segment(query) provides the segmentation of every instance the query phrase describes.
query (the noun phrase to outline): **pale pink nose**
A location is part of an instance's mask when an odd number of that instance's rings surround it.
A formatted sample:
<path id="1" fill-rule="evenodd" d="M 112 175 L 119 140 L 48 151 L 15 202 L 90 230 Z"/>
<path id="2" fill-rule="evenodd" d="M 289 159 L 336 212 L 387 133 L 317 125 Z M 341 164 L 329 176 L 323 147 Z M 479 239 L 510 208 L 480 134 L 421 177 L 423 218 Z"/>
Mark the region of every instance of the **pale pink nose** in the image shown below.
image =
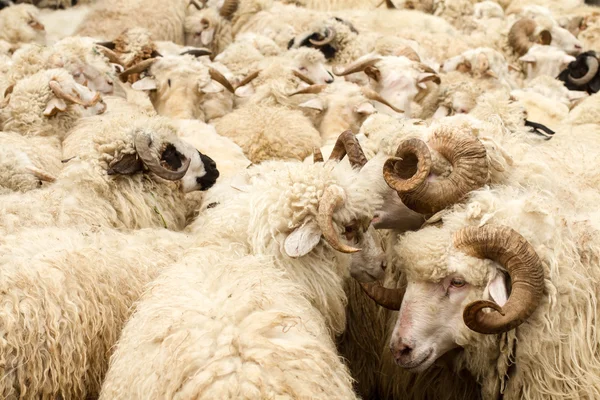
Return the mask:
<path id="1" fill-rule="evenodd" d="M 412 354 L 413 348 L 412 343 L 409 343 L 402 338 L 397 341 L 390 343 L 390 350 L 397 364 L 405 364 L 409 363 L 412 359 Z"/>

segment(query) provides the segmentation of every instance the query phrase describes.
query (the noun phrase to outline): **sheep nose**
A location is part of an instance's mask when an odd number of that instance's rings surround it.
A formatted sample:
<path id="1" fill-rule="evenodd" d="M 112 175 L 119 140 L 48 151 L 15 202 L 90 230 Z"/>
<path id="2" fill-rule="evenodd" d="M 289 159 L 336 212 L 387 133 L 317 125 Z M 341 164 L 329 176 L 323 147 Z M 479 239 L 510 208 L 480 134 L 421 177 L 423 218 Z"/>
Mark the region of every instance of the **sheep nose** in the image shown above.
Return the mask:
<path id="1" fill-rule="evenodd" d="M 330 73 L 332 72 L 328 72 L 329 76 L 330 77 L 325 80 L 325 81 L 327 84 L 332 83 L 334 80 L 334 78 L 332 74 Z"/>
<path id="2" fill-rule="evenodd" d="M 384 259 L 384 261 L 382 261 L 381 266 L 382 270 L 384 270 L 385 271 L 387 267 L 387 263 Z"/>
<path id="3" fill-rule="evenodd" d="M 413 348 L 409 343 L 402 339 L 401 339 L 396 343 L 390 344 L 390 350 L 397 364 L 406 364 L 411 361 Z"/>
<path id="4" fill-rule="evenodd" d="M 580 51 L 582 50 L 582 46 L 578 44 L 576 44 L 574 45 L 575 49 L 575 50 Z"/>

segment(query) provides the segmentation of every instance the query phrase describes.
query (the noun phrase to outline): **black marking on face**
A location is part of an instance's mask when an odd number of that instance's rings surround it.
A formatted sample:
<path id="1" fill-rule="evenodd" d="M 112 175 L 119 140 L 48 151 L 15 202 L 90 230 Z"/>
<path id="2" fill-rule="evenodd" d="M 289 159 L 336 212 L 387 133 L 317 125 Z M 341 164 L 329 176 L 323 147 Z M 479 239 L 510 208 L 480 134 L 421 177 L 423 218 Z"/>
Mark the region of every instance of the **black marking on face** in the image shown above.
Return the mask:
<path id="1" fill-rule="evenodd" d="M 208 156 L 199 152 L 200 158 L 202 163 L 203 163 L 205 171 L 206 172 L 204 176 L 196 178 L 196 182 L 201 186 L 201 191 L 205 191 L 214 185 L 216 181 L 220 174 L 217 168 L 216 162 Z"/>
<path id="2" fill-rule="evenodd" d="M 173 144 L 169 143 L 164 150 L 161 155 L 161 160 L 167 163 L 172 170 L 177 170 L 181 168 L 184 157 L 176 148 Z"/>

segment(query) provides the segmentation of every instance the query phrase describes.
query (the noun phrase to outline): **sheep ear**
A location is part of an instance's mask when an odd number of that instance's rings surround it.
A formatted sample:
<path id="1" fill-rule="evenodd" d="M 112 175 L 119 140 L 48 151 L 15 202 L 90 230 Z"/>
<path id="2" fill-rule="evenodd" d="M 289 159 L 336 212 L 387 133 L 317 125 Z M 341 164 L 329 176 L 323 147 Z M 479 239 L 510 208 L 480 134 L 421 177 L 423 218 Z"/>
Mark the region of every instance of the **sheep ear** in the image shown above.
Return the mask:
<path id="1" fill-rule="evenodd" d="M 46 108 L 43 113 L 43 115 L 48 117 L 56 115 L 59 111 L 63 112 L 67 109 L 67 105 L 63 99 L 56 98 L 52 98 L 48 103 Z"/>
<path id="2" fill-rule="evenodd" d="M 540 32 L 538 39 L 540 44 L 545 45 L 550 45 L 550 44 L 552 40 L 552 36 L 549 30 L 544 30 Z"/>
<path id="3" fill-rule="evenodd" d="M 376 110 L 374 106 L 369 102 L 364 102 L 360 104 L 355 106 L 353 111 L 356 113 L 361 114 L 370 115 L 376 112 Z"/>
<path id="4" fill-rule="evenodd" d="M 212 80 L 210 82 L 200 89 L 204 93 L 218 93 L 223 91 L 224 90 L 223 86 Z"/>
<path id="5" fill-rule="evenodd" d="M 146 77 L 142 79 L 135 82 L 131 87 L 135 90 L 145 91 L 148 90 L 156 90 L 157 88 L 156 81 L 150 77 Z"/>
<path id="6" fill-rule="evenodd" d="M 241 97 L 248 97 L 252 96 L 255 92 L 253 86 L 249 84 L 236 88 L 235 93 L 236 96 Z"/>
<path id="7" fill-rule="evenodd" d="M 137 153 L 133 154 L 125 154 L 121 156 L 121 158 L 113 160 L 109 165 L 109 167 L 107 171 L 108 175 L 114 175 L 118 174 L 123 175 L 130 175 L 142 170 L 144 165 L 137 155 Z"/>
<path id="8" fill-rule="evenodd" d="M 215 28 L 210 28 L 212 29 L 207 29 L 203 30 L 200 36 L 201 42 L 203 46 L 207 46 L 211 44 L 213 40 L 214 36 Z"/>
<path id="9" fill-rule="evenodd" d="M 307 254 L 315 248 L 315 246 L 319 243 L 322 233 L 318 225 L 315 221 L 310 221 L 297 228 L 286 237 L 284 244 L 285 251 L 288 256 L 294 258 L 301 257 Z"/>
<path id="10" fill-rule="evenodd" d="M 315 98 L 299 104 L 299 107 L 311 109 L 321 111 L 323 111 L 325 107 L 321 99 Z"/>
<path id="11" fill-rule="evenodd" d="M 364 71 L 366 75 L 378 82 L 380 80 L 381 76 L 381 74 L 378 68 L 374 66 L 367 66 Z"/>
<path id="12" fill-rule="evenodd" d="M 488 284 L 486 288 L 492 300 L 497 304 L 502 307 L 506 304 L 508 297 L 508 292 L 505 281 L 505 276 L 503 272 L 497 271 L 495 276 Z"/>
<path id="13" fill-rule="evenodd" d="M 531 54 L 527 54 L 519 58 L 520 61 L 527 63 L 534 63 L 537 61 L 535 56 Z"/>

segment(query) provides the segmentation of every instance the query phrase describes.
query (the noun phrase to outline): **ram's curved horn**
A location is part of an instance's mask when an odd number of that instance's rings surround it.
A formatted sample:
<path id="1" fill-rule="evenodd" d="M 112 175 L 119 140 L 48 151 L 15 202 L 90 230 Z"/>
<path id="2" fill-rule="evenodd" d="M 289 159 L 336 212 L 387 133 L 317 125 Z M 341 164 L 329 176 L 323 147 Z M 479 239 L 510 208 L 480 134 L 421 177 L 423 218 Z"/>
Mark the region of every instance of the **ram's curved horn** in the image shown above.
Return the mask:
<path id="1" fill-rule="evenodd" d="M 361 91 L 364 96 L 369 99 L 372 100 L 379 102 L 387 106 L 393 110 L 394 111 L 400 113 L 404 113 L 404 110 L 398 108 L 391 104 L 378 93 L 375 91 L 367 87 L 361 87 Z"/>
<path id="2" fill-rule="evenodd" d="M 209 72 L 211 79 L 212 79 L 217 82 L 224 86 L 229 92 L 233 93 L 236 91 L 235 90 L 231 84 L 224 75 L 222 75 L 219 71 L 212 67 L 209 67 Z"/>
<path id="3" fill-rule="evenodd" d="M 101 99 L 99 92 L 90 100 L 87 101 L 82 99 L 78 96 L 65 92 L 59 82 L 55 80 L 51 80 L 49 83 L 49 86 L 53 92 L 58 98 L 69 101 L 73 103 L 81 105 L 85 107 L 90 107 L 98 103 Z"/>
<path id="4" fill-rule="evenodd" d="M 345 194 L 342 188 L 336 185 L 331 185 L 326 188 L 320 201 L 318 207 L 317 223 L 322 232 L 323 236 L 328 243 L 336 250 L 343 253 L 354 253 L 361 250 L 342 243 L 333 223 L 333 215 L 336 210 L 344 204 L 345 200 Z"/>
<path id="5" fill-rule="evenodd" d="M 332 27 L 327 27 L 326 29 L 324 38 L 320 40 L 309 39 L 310 43 L 316 46 L 323 46 L 333 41 L 336 35 L 336 30 Z"/>
<path id="6" fill-rule="evenodd" d="M 141 73 L 141 72 L 145 71 L 150 68 L 157 59 L 158 58 L 151 58 L 142 61 L 139 63 L 127 69 L 119 75 L 121 81 L 126 82 L 129 75 Z"/>
<path id="7" fill-rule="evenodd" d="M 346 154 L 347 154 L 352 167 L 361 169 L 367 162 L 366 157 L 356 137 L 351 130 L 345 130 L 337 139 L 328 161 L 341 161 Z"/>
<path id="8" fill-rule="evenodd" d="M 147 168 L 158 176 L 164 179 L 173 181 L 181 179 L 186 173 L 190 165 L 190 159 L 186 158 L 179 169 L 174 171 L 166 168 L 162 166 L 159 159 L 151 152 L 150 146 L 152 141 L 151 137 L 145 134 L 136 134 L 135 141 L 136 152 Z"/>
<path id="9" fill-rule="evenodd" d="M 452 171 L 447 178 L 434 181 L 428 179 L 414 178 L 414 183 L 404 188 L 398 185 L 399 181 L 405 180 L 412 175 L 406 172 L 414 172 L 414 165 L 410 166 L 409 171 L 402 171 L 401 165 L 396 162 L 388 167 L 386 181 L 390 187 L 400 189 L 396 190 L 404 204 L 409 208 L 422 214 L 433 214 L 457 202 L 471 191 L 480 188 L 488 181 L 488 164 L 486 150 L 482 143 L 469 133 L 455 132 L 445 127 L 441 127 L 436 130 L 428 141 L 429 146 L 437 151 L 452 164 Z M 423 171 L 420 167 L 417 171 Z M 417 181 L 422 184 L 416 185 Z"/>
<path id="10" fill-rule="evenodd" d="M 598 59 L 592 56 L 586 56 L 586 64 L 588 68 L 587 73 L 583 76 L 579 78 L 574 78 L 570 73 L 568 76 L 568 80 L 572 83 L 579 86 L 584 85 L 590 82 L 596 75 L 598 71 L 599 67 L 599 63 Z"/>
<path id="11" fill-rule="evenodd" d="M 413 138 L 405 140 L 398 146 L 395 156 L 385 161 L 383 169 L 383 175 L 386 182 L 390 187 L 400 193 L 409 192 L 423 185 L 431 172 L 432 162 L 431 154 L 427 145 L 420 139 Z"/>
<path id="12" fill-rule="evenodd" d="M 506 304 L 502 307 L 491 301 L 479 300 L 466 305 L 463 314 L 464 323 L 472 330 L 484 334 L 496 334 L 508 331 L 517 327 L 527 320 L 537 308 L 542 300 L 544 288 L 544 271 L 542 263 L 534 248 L 525 238 L 511 228 L 504 226 L 486 225 L 481 227 L 466 227 L 455 233 L 453 239 L 456 248 L 471 256 L 490 259 L 499 263 L 507 270 L 511 280 L 511 292 Z M 488 313 L 483 312 L 487 307 L 497 311 Z"/>
<path id="13" fill-rule="evenodd" d="M 383 307 L 387 309 L 396 311 L 400 310 L 403 298 L 403 291 L 399 289 L 392 289 L 386 288 L 378 284 L 370 283 L 365 283 L 359 282 L 364 292 L 373 300 L 378 304 Z"/>
<path id="14" fill-rule="evenodd" d="M 338 76 L 345 76 L 350 74 L 364 71 L 368 67 L 373 65 L 380 61 L 380 57 L 372 57 L 365 60 L 361 60 L 351 64 L 345 68 L 340 66 L 333 66 L 333 73 Z"/>
<path id="15" fill-rule="evenodd" d="M 205 4 L 207 0 L 199 0 L 204 4 L 200 4 L 197 0 L 190 0 L 188 6 L 191 5 L 192 5 L 198 10 L 199 10 L 203 9 Z"/>

